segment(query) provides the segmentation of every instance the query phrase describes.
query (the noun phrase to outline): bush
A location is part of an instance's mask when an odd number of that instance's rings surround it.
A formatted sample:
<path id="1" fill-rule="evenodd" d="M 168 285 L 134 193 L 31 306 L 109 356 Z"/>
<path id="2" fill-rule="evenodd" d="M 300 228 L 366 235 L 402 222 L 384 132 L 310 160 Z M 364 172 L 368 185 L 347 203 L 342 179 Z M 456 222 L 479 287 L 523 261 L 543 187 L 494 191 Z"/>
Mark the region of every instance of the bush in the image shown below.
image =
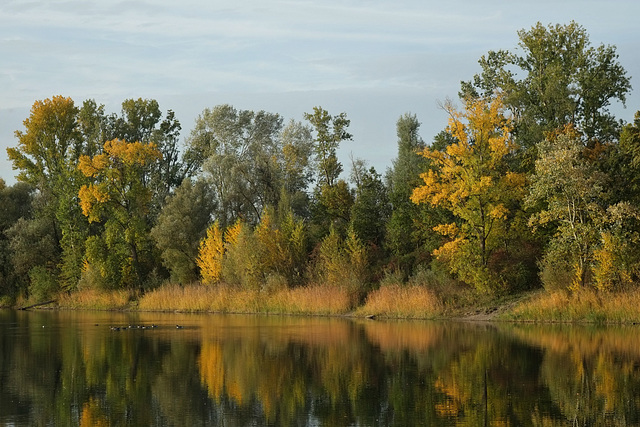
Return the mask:
<path id="1" fill-rule="evenodd" d="M 43 266 L 35 266 L 30 270 L 29 275 L 30 280 L 29 291 L 30 299 L 37 301 L 44 301 L 49 299 L 58 292 L 59 288 L 57 277 L 55 274 Z"/>
<path id="2" fill-rule="evenodd" d="M 332 227 L 330 233 L 324 238 L 319 247 L 315 268 L 316 280 L 327 286 L 346 290 L 351 296 L 353 306 L 359 304 L 368 288 L 368 265 L 366 248 L 352 229 L 349 230 L 346 239 L 342 239 Z"/>

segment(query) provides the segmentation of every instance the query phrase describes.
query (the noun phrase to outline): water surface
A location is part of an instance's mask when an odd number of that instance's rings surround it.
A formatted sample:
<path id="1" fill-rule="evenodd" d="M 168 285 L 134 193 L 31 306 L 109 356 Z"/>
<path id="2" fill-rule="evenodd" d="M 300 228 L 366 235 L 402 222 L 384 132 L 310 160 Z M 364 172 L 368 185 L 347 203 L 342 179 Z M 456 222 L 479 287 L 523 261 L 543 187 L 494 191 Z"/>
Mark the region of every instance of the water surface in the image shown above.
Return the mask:
<path id="1" fill-rule="evenodd" d="M 514 425 L 640 425 L 640 327 L 532 326 L 446 322 L 405 322 L 363 321 L 338 318 L 43 311 L 24 312 L 0 311 L 0 425 L 50 425 L 89 426 L 112 425 L 238 426 L 251 425 L 383 426 Z"/>

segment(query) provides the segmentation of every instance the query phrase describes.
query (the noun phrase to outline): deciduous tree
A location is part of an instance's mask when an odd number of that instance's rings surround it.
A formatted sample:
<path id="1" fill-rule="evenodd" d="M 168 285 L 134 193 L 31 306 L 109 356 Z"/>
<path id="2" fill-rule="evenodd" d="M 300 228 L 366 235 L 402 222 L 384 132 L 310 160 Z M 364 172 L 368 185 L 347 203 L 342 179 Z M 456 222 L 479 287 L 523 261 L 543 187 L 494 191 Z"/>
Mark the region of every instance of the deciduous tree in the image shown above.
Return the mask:
<path id="1" fill-rule="evenodd" d="M 580 131 L 583 142 L 589 145 L 617 140 L 621 126 L 609 109 L 611 103 L 619 101 L 624 103 L 631 88 L 629 77 L 619 61 L 615 46 L 607 45 L 592 46 L 585 28 L 574 22 L 564 25 L 559 24 L 546 26 L 538 23 L 530 29 L 518 31 L 520 53 L 503 50 L 491 51 L 480 59 L 481 73 L 474 76 L 472 81 L 462 83 L 461 98 L 487 96 L 498 90 L 503 94 L 505 106 L 514 114 L 514 134 L 524 148 L 531 149 L 545 137 L 545 132 L 561 129 L 567 124 L 571 124 Z M 535 158 L 533 151 L 528 158 L 531 167 Z"/>
<path id="2" fill-rule="evenodd" d="M 41 205 L 37 216 L 47 218 L 45 222 L 52 228 L 51 233 L 55 238 L 56 244 L 60 249 L 60 257 L 52 274 L 61 279 L 61 284 L 68 289 L 75 287 L 79 278 L 87 227 L 77 203 L 77 193 L 83 181 L 83 177 L 76 168 L 79 157 L 83 154 L 86 146 L 78 125 L 78 109 L 71 98 L 56 96 L 34 103 L 29 116 L 24 122 L 25 131 L 15 131 L 18 145 L 7 149 L 8 156 L 13 163 L 13 168 L 20 171 L 17 177 L 19 181 L 29 183 L 42 194 L 47 203 Z"/>
<path id="3" fill-rule="evenodd" d="M 593 284 L 592 269 L 594 262 L 594 252 L 599 247 L 599 260 L 600 264 L 608 262 L 607 257 L 613 254 L 610 250 L 612 235 L 606 232 L 608 203 L 606 199 L 605 186 L 608 178 L 596 168 L 594 162 L 585 157 L 585 150 L 579 135 L 573 127 L 568 126 L 564 131 L 538 144 L 539 157 L 536 161 L 535 172 L 531 178 L 530 192 L 526 201 L 531 205 L 542 202 L 543 207 L 530 218 L 531 227 L 550 225 L 554 226 L 554 235 L 547 247 L 542 264 L 542 283 L 549 288 L 569 288 L 574 289 Z M 610 268 L 603 265 L 600 270 L 602 279 L 611 273 L 605 272 Z"/>
<path id="4" fill-rule="evenodd" d="M 211 223 L 212 214 L 215 209 L 214 196 L 209 185 L 202 178 L 194 182 L 190 179 L 185 179 L 182 184 L 167 201 L 151 231 L 151 235 L 161 253 L 163 265 L 170 271 L 172 281 L 184 284 L 197 281 L 199 277 L 196 261 L 198 254 L 199 243 L 205 236 L 207 229 Z"/>
<path id="5" fill-rule="evenodd" d="M 92 247 L 88 250 L 87 257 L 89 267 L 97 268 L 107 287 L 118 287 L 124 285 L 132 287 L 142 286 L 151 266 L 142 267 L 151 259 L 152 244 L 149 233 L 150 225 L 147 216 L 150 210 L 152 192 L 146 185 L 148 175 L 154 163 L 160 161 L 162 154 L 153 143 L 130 142 L 114 139 L 105 143 L 103 153 L 93 157 L 81 156 L 78 167 L 83 174 L 92 180 L 90 184 L 82 186 L 79 192 L 80 203 L 83 213 L 89 221 L 103 224 L 104 230 L 100 236 L 94 236 L 91 240 Z"/>
<path id="6" fill-rule="evenodd" d="M 503 231 L 512 209 L 523 195 L 525 181 L 523 176 L 508 169 L 507 159 L 517 148 L 511 134 L 511 120 L 506 116 L 501 98 L 497 97 L 491 100 L 467 99 L 464 110 L 460 112 L 449 106 L 450 119 L 447 131 L 458 141 L 446 147 L 444 151 L 426 149 L 421 153 L 433 163 L 434 167 L 421 175 L 424 183 L 413 191 L 411 198 L 414 203 L 427 203 L 447 209 L 456 217 L 455 222 L 439 225 L 434 229 L 451 239 L 433 253 L 447 263 L 451 271 L 466 282 L 480 290 L 489 291 L 497 285 L 488 267 L 491 254 L 499 246 L 505 243 Z"/>
<path id="7" fill-rule="evenodd" d="M 278 205 L 284 181 L 283 147 L 280 135 L 283 120 L 279 115 L 260 111 L 237 110 L 229 105 L 221 105 L 211 109 L 205 109 L 197 119 L 195 127 L 188 138 L 185 159 L 193 164 L 194 168 L 204 172 L 214 190 L 217 206 L 214 216 L 220 223 L 221 227 L 226 228 L 235 222 L 238 218 L 242 218 L 250 224 L 257 224 L 264 207 Z M 292 138 L 288 143 L 295 144 Z"/>

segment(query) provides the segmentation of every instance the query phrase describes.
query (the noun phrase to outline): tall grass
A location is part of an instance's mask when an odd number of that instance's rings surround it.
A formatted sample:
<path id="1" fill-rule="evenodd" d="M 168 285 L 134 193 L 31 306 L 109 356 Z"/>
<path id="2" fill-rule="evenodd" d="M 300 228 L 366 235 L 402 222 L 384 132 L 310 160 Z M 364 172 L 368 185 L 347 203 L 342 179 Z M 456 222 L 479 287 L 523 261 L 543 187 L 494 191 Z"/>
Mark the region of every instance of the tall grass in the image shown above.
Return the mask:
<path id="1" fill-rule="evenodd" d="M 117 310 L 131 308 L 132 303 L 136 297 L 136 292 L 129 290 L 117 290 L 107 291 L 92 289 L 83 289 L 69 294 L 68 293 L 60 294 L 57 299 L 58 306 L 62 308 L 79 309 L 112 310 Z"/>
<path id="2" fill-rule="evenodd" d="M 412 284 L 408 285 L 404 285 L 393 283 L 382 286 L 368 295 L 364 305 L 357 310 L 357 314 L 370 315 L 374 315 L 383 317 L 402 318 L 434 318 L 442 314 L 443 309 L 443 305 L 434 292 L 424 286 Z"/>
<path id="3" fill-rule="evenodd" d="M 215 286 L 191 285 L 187 286 L 171 285 L 166 285 L 155 290 L 146 293 L 139 299 L 138 308 L 142 310 L 161 311 L 204 312 L 257 312 L 259 299 L 256 291 L 242 290 L 223 285 Z"/>
<path id="4" fill-rule="evenodd" d="M 139 299 L 138 308 L 144 310 L 198 312 L 249 313 L 314 314 L 333 315 L 342 314 L 348 311 L 350 307 L 350 298 L 346 291 L 324 286 L 314 286 L 275 290 L 271 292 L 263 292 L 222 285 L 213 286 L 192 285 L 188 286 L 168 285 L 147 293 Z"/>
<path id="5" fill-rule="evenodd" d="M 290 289 L 281 289 L 268 296 L 265 301 L 265 311 L 273 313 L 306 314 L 337 315 L 345 313 L 349 311 L 352 305 L 353 298 L 347 289 L 318 285 L 312 285 Z"/>
<path id="6" fill-rule="evenodd" d="M 502 319 L 520 321 L 573 322 L 620 323 L 640 322 L 640 290 L 636 290 L 618 293 L 608 292 L 600 292 L 590 289 L 581 289 L 575 292 L 559 291 L 540 294 L 532 299 L 521 303 L 501 316 Z"/>

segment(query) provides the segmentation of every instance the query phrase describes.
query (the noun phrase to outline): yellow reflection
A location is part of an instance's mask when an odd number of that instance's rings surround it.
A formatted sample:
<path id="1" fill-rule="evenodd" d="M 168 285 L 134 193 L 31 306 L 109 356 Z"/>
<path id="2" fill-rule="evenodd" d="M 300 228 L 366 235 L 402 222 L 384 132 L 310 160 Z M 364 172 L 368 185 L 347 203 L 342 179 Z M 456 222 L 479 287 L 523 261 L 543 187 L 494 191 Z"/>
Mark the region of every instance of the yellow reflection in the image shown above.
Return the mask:
<path id="1" fill-rule="evenodd" d="M 219 402 L 222 394 L 224 383 L 224 371 L 222 350 L 219 344 L 208 341 L 204 341 L 202 347 L 198 364 L 200 371 L 200 377 L 201 381 L 206 387 L 210 396 Z"/>
<path id="2" fill-rule="evenodd" d="M 80 427 L 104 427 L 109 426 L 109 422 L 107 418 L 101 408 L 98 401 L 93 397 L 89 399 L 89 401 L 85 402 L 82 408 L 82 412 L 80 422 Z"/>

